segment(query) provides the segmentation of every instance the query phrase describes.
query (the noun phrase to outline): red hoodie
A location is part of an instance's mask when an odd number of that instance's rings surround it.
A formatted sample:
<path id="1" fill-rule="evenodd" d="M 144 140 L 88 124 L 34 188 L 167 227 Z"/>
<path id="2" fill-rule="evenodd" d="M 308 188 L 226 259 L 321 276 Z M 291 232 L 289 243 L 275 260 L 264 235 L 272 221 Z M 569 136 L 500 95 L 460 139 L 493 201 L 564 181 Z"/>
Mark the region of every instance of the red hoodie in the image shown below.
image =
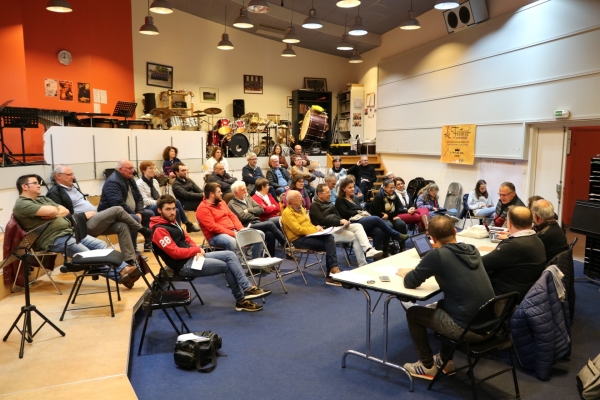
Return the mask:
<path id="1" fill-rule="evenodd" d="M 192 247 L 186 248 L 178 247 L 171 238 L 170 234 L 164 227 L 157 227 L 153 234 L 152 241 L 155 246 L 159 246 L 163 251 L 173 259 L 178 260 L 189 259 L 202 251 L 184 230 L 185 240 Z M 150 229 L 153 229 L 154 226 L 158 224 L 171 224 L 160 216 L 155 216 L 150 218 Z M 174 222 L 172 225 L 176 225 Z"/>
<path id="2" fill-rule="evenodd" d="M 196 212 L 196 216 L 206 240 L 210 242 L 212 237 L 219 234 L 226 234 L 232 237 L 235 237 L 234 229 L 238 231 L 242 230 L 244 228 L 239 220 L 228 207 L 224 200 L 217 205 L 212 205 L 205 199 L 200 204 Z"/>

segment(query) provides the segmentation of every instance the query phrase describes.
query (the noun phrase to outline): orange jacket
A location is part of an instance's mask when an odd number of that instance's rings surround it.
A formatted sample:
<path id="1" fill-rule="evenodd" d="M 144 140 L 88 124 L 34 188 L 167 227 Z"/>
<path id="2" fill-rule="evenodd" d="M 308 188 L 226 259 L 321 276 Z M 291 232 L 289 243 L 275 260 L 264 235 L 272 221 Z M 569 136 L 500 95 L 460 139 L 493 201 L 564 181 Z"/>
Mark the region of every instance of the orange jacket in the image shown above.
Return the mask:
<path id="1" fill-rule="evenodd" d="M 234 229 L 239 231 L 243 229 L 243 226 L 237 217 L 231 211 L 223 200 L 217 205 L 211 205 L 206 199 L 201 202 L 196 211 L 196 217 L 200 225 L 202 231 L 207 241 L 210 241 L 213 236 L 220 234 L 226 234 L 235 238 Z"/>

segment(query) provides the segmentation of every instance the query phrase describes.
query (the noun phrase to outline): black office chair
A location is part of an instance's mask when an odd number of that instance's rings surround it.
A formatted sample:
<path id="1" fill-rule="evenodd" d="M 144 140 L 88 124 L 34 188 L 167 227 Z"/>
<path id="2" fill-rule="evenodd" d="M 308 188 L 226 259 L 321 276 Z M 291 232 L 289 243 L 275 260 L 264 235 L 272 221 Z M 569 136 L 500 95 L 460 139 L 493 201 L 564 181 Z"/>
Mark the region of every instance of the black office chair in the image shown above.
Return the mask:
<path id="1" fill-rule="evenodd" d="M 477 313 L 469 323 L 457 341 L 437 333 L 435 337 L 452 345 L 451 356 L 457 349 L 467 354 L 468 364 L 455 370 L 459 371 L 468 367 L 467 373 L 470 377 L 474 399 L 477 399 L 475 385 L 508 371 L 512 371 L 516 394 L 516 398 L 520 400 L 520 396 L 513 357 L 514 348 L 510 333 L 510 326 L 507 322 L 518 303 L 519 295 L 517 291 L 497 296 L 482 305 Z M 510 359 L 510 367 L 504 369 L 477 381 L 475 380 L 474 369 L 480 359 L 495 354 L 503 350 L 508 350 Z M 465 337 L 469 331 L 487 337 L 482 342 L 472 343 L 467 342 Z M 430 391 L 435 382 L 444 375 L 443 371 L 449 360 L 445 360 L 428 387 Z"/>

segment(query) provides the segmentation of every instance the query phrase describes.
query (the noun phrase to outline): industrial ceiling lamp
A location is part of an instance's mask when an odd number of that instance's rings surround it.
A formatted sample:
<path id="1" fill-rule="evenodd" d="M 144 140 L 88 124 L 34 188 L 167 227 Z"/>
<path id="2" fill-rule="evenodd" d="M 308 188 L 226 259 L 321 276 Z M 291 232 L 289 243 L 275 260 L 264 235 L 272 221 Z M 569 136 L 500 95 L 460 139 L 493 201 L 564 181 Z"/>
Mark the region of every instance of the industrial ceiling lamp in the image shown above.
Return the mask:
<path id="1" fill-rule="evenodd" d="M 243 1 L 243 6 L 240 10 L 240 14 L 238 18 L 234 21 L 233 26 L 239 28 L 246 29 L 254 27 L 248 15 L 248 11 Z"/>
<path id="2" fill-rule="evenodd" d="M 340 43 L 337 45 L 337 49 L 340 50 L 353 50 L 353 46 L 348 41 L 348 36 L 346 33 L 347 14 L 344 29 L 344 34 L 342 35 L 342 39 Z"/>
<path id="3" fill-rule="evenodd" d="M 229 37 L 227 33 L 226 32 L 226 23 L 227 11 L 227 7 L 225 7 L 225 20 L 224 24 L 225 28 L 225 32 L 222 35 L 222 39 L 218 44 L 217 48 L 221 50 L 230 50 L 234 49 L 234 47 L 231 41 L 229 41 Z"/>
<path id="4" fill-rule="evenodd" d="M 323 26 L 320 20 L 317 18 L 316 14 L 316 9 L 314 9 L 314 1 L 311 2 L 312 5 L 307 18 L 305 20 L 302 25 L 303 28 L 310 29 L 319 29 Z"/>
<path id="5" fill-rule="evenodd" d="M 251 0 L 247 8 L 250 12 L 254 13 L 258 13 L 265 14 L 269 12 L 270 8 L 266 0 Z"/>
<path id="6" fill-rule="evenodd" d="M 408 18 L 402 22 L 401 26 L 400 24 L 400 29 L 407 30 L 413 30 L 420 29 L 420 25 L 419 21 L 415 18 L 415 13 L 412 8 L 412 0 L 411 1 L 411 8 L 408 12 Z"/>
<path id="7" fill-rule="evenodd" d="M 295 52 L 292 48 L 292 44 L 288 43 L 286 44 L 286 48 L 282 51 L 281 56 L 284 57 L 296 57 L 296 53 Z"/>
<path id="8" fill-rule="evenodd" d="M 167 0 L 154 0 L 151 6 L 150 7 L 150 11 L 159 14 L 169 14 L 173 13 L 173 10 Z"/>
<path id="9" fill-rule="evenodd" d="M 46 7 L 46 9 L 52 12 L 67 13 L 72 11 L 71 5 L 65 0 L 51 0 Z"/>
<path id="10" fill-rule="evenodd" d="M 361 1 L 357 0 L 341 0 L 336 3 L 337 7 L 344 8 L 351 8 L 359 6 L 361 3 Z"/>
<path id="11" fill-rule="evenodd" d="M 439 10 L 445 10 L 455 8 L 459 6 L 459 2 L 458 1 L 444 0 L 437 0 L 435 5 L 433 7 Z"/>
<path id="12" fill-rule="evenodd" d="M 350 58 L 349 61 L 349 63 L 362 63 L 363 61 L 359 54 L 357 46 L 357 44 L 354 49 L 353 54 Z"/>
<path id="13" fill-rule="evenodd" d="M 292 4 L 292 14 L 291 18 L 290 27 L 287 29 L 285 34 L 282 40 L 285 43 L 298 43 L 301 41 L 298 37 L 295 32 L 295 28 L 293 25 L 294 1 Z M 282 55 L 283 57 L 283 52 Z"/>
<path id="14" fill-rule="evenodd" d="M 159 31 L 155 25 L 153 19 L 150 14 L 150 7 L 148 7 L 148 16 L 145 17 L 145 21 L 144 25 L 142 25 L 139 31 L 140 33 L 148 35 L 158 35 Z M 149 0 L 148 1 L 148 6 L 150 6 Z"/>
<path id="15" fill-rule="evenodd" d="M 358 7 L 358 14 L 356 18 L 355 19 L 355 23 L 352 27 L 348 33 L 353 36 L 360 36 L 365 35 L 368 33 L 366 29 L 362 24 L 362 19 L 360 16 L 360 12 Z"/>

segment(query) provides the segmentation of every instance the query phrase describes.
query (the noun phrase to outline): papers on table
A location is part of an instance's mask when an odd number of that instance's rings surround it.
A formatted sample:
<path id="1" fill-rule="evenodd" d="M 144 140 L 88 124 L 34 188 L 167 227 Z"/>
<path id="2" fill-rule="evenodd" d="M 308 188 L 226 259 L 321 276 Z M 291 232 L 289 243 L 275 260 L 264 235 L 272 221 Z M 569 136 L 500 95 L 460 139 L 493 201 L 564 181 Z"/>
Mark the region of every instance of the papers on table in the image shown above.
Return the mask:
<path id="1" fill-rule="evenodd" d="M 95 249 L 97 250 L 92 250 L 84 252 L 77 253 L 74 255 L 78 255 L 83 258 L 100 257 L 104 257 L 108 255 L 113 251 L 115 250 L 111 249 Z"/>
<path id="2" fill-rule="evenodd" d="M 205 261 L 205 257 L 203 256 L 201 256 L 197 258 L 199 259 L 195 259 L 191 266 L 192 269 L 198 270 L 202 270 Z"/>
<path id="3" fill-rule="evenodd" d="M 177 342 L 181 342 L 189 340 L 194 340 L 192 341 L 200 342 L 209 341 L 210 339 L 205 337 L 196 335 L 193 333 L 188 333 L 186 334 L 178 335 Z"/>
<path id="4" fill-rule="evenodd" d="M 318 236 L 336 233 L 338 231 L 345 228 L 345 226 L 339 226 L 337 227 L 331 227 L 327 228 L 322 231 L 307 235 L 307 237 Z"/>

